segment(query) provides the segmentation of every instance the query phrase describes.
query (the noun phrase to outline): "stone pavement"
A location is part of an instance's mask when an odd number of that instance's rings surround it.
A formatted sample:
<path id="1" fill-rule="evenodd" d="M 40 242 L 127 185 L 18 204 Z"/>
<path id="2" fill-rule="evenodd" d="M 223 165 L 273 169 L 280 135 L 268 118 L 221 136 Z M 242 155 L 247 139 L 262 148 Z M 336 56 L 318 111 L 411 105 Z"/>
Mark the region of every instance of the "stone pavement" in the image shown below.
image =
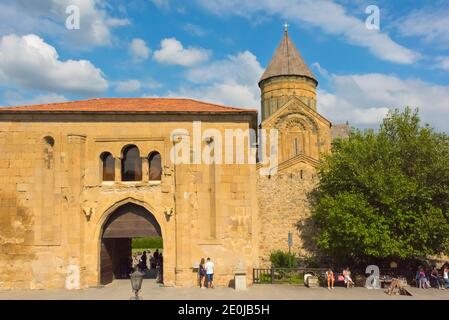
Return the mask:
<path id="1" fill-rule="evenodd" d="M 309 288 L 291 285 L 255 285 L 244 291 L 236 291 L 230 288 L 222 287 L 211 289 L 163 287 L 159 286 L 154 280 L 144 280 L 141 295 L 144 300 L 263 300 L 267 299 L 278 300 L 417 300 L 449 300 L 449 290 L 426 289 L 408 288 L 414 296 L 389 296 L 382 290 L 370 290 L 363 288 L 357 288 L 347 289 L 339 287 L 330 291 L 325 288 Z M 0 291 L 0 300 L 119 300 L 129 300 L 132 294 L 130 280 L 118 280 L 102 288 L 93 288 L 73 291 L 63 290 L 6 291 Z"/>

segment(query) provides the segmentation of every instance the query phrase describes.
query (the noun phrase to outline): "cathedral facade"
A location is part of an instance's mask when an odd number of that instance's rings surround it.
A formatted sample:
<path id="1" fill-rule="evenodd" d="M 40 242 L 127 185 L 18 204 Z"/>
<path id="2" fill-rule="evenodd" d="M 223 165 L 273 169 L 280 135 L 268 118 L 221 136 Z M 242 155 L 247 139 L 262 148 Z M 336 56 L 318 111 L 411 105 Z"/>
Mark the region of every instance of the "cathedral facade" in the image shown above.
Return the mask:
<path id="1" fill-rule="evenodd" d="M 217 284 L 230 285 L 236 268 L 246 267 L 249 282 L 252 268 L 268 265 L 269 253 L 276 249 L 286 250 L 288 233 L 293 233 L 293 251 L 306 256 L 313 248 L 310 243 L 309 208 L 307 194 L 317 182 L 316 169 L 323 155 L 329 152 L 334 130 L 345 131 L 345 127 L 334 126 L 317 112 L 316 93 L 318 83 L 286 32 L 280 45 L 260 81 L 262 122 L 258 125 L 258 111 L 223 106 L 186 99 L 135 98 L 100 99 L 28 106 L 0 108 L 0 268 L 0 290 L 9 289 L 83 288 L 107 284 L 127 273 L 121 268 L 128 263 L 131 253 L 131 238 L 161 236 L 163 241 L 163 279 L 166 286 L 193 286 L 197 284 L 197 268 L 199 259 L 209 257 L 215 262 Z M 252 159 L 257 147 L 247 133 L 244 140 L 234 133 L 257 132 L 259 127 L 268 131 L 276 129 L 278 148 L 276 165 L 268 168 Z M 218 137 L 226 137 L 223 144 Z M 233 157 L 227 159 L 229 149 Z"/>

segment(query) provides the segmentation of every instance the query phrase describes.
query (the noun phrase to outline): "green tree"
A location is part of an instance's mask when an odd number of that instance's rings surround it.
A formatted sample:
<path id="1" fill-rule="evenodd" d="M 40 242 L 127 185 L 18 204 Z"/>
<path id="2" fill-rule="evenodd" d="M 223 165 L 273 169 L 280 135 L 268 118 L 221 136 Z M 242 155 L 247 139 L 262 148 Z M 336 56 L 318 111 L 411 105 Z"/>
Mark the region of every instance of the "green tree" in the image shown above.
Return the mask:
<path id="1" fill-rule="evenodd" d="M 403 113 L 396 110 L 388 114 L 377 132 L 370 130 L 363 131 L 355 130 L 348 139 L 340 139 L 333 142 L 331 154 L 326 157 L 319 170 L 320 182 L 317 188 L 312 194 L 312 218 L 317 229 L 316 244 L 325 254 L 342 258 L 386 258 L 390 257 L 409 258 L 449 252 L 449 140 L 446 134 L 436 132 L 427 125 L 421 127 L 418 111 L 407 108 Z"/>

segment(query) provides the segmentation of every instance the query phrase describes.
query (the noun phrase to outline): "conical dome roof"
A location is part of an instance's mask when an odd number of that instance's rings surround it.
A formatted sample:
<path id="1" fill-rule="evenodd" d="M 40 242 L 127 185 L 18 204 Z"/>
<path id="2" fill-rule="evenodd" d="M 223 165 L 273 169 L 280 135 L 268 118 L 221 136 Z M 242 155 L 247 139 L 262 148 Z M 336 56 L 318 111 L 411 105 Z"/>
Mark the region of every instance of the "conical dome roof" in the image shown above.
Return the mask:
<path id="1" fill-rule="evenodd" d="M 316 78 L 311 71 L 307 65 L 304 61 L 301 55 L 291 40 L 289 36 L 287 31 L 285 31 L 284 36 L 271 61 L 269 65 L 263 74 L 261 78 L 259 83 L 269 78 L 277 76 L 286 76 L 290 75 L 303 76 L 310 78 L 317 82 Z"/>

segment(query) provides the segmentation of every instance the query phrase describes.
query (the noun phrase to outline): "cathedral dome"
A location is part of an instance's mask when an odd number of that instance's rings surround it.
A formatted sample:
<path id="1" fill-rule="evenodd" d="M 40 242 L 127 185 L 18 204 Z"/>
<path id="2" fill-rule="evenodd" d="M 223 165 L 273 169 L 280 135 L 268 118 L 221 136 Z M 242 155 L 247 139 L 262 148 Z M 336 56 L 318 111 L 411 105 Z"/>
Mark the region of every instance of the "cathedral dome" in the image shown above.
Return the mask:
<path id="1" fill-rule="evenodd" d="M 282 76 L 298 76 L 305 77 L 309 78 L 313 80 L 317 83 L 316 77 L 313 74 L 303 59 L 301 55 L 290 38 L 287 31 L 285 30 L 283 38 L 272 59 L 270 63 L 261 78 L 259 84 L 265 80 L 269 79 L 273 77 Z"/>
<path id="2" fill-rule="evenodd" d="M 314 75 L 291 40 L 286 29 L 280 44 L 276 50 L 272 59 L 262 76 L 259 82 L 259 86 L 261 90 L 261 103 L 262 121 L 268 118 L 294 97 L 298 98 L 308 107 L 316 111 L 316 89 L 318 82 Z"/>

